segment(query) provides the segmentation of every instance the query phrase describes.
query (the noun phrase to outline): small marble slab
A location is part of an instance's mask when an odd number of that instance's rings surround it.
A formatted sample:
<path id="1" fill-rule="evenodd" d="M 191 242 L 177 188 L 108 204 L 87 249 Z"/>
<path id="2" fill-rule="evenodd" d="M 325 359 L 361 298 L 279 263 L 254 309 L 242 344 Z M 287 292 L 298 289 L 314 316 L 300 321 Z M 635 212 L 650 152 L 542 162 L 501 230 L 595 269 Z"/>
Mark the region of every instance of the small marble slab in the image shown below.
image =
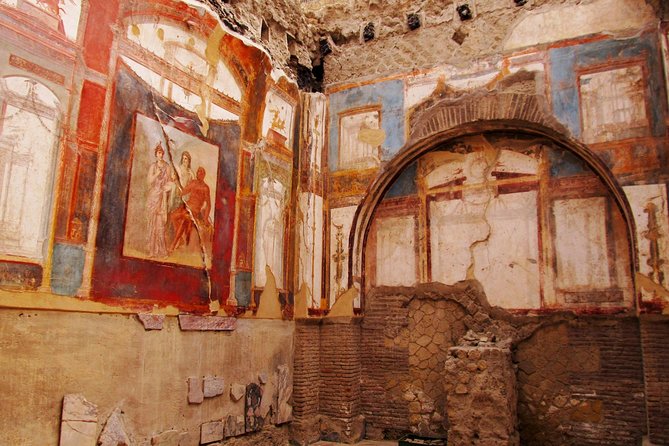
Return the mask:
<path id="1" fill-rule="evenodd" d="M 236 329 L 237 319 L 235 318 L 219 316 L 207 316 L 185 315 L 178 315 L 181 331 L 231 331 Z"/>

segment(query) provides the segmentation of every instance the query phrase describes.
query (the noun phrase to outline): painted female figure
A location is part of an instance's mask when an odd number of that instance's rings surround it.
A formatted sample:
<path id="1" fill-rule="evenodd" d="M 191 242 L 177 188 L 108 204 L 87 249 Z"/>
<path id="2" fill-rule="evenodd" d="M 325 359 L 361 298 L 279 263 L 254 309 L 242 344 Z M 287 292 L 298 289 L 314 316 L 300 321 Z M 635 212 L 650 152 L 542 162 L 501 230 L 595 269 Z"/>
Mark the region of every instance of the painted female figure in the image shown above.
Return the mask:
<path id="1" fill-rule="evenodd" d="M 168 254 L 166 244 L 166 233 L 169 198 L 170 191 L 172 187 L 172 177 L 169 164 L 163 158 L 165 152 L 160 143 L 154 148 L 154 154 L 156 159 L 149 167 L 147 175 L 147 196 L 146 207 L 148 224 L 147 231 L 147 249 L 149 257 L 156 258 L 166 257 Z"/>

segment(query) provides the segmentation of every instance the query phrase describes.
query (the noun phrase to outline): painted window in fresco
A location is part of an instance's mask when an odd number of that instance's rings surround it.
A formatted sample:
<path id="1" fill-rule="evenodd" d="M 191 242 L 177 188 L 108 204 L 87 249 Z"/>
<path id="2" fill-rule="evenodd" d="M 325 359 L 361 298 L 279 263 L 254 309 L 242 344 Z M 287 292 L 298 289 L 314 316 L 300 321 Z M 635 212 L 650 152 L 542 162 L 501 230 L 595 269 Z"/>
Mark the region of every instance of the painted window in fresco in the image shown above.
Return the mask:
<path id="1" fill-rule="evenodd" d="M 649 135 L 649 123 L 646 109 L 644 72 L 640 64 L 626 67 L 592 73 L 582 74 L 579 78 L 583 130 L 582 139 L 588 143 L 595 143 Z"/>
<path id="2" fill-rule="evenodd" d="M 168 126 L 161 127 L 161 123 L 137 113 L 132 158 L 132 165 L 123 252 L 124 256 L 147 259 L 197 267 L 202 265 L 202 245 L 204 249 L 207 266 L 211 267 L 216 181 L 218 174 L 218 147 Z M 175 168 L 167 160 L 171 153 Z"/>
<path id="3" fill-rule="evenodd" d="M 51 206 L 54 165 L 60 138 L 59 132 L 60 106 L 58 99 L 47 87 L 31 78 L 15 76 L 2 79 L 0 83 L 0 106 L 3 114 L 0 123 L 0 228 L 0 252 L 40 260 L 44 259 Z"/>
<path id="4" fill-rule="evenodd" d="M 235 121 L 239 120 L 239 102 L 242 96 L 240 88 L 227 65 L 219 58 L 213 62 L 206 58 L 207 42 L 201 37 L 178 26 L 159 21 L 148 23 L 134 23 L 127 28 L 126 38 L 121 46 L 124 54 L 121 58 L 126 65 L 158 93 L 169 100 L 198 115 L 201 122 L 209 119 Z"/>
<path id="5" fill-rule="evenodd" d="M 207 80 L 207 85 L 237 101 L 241 101 L 241 91 L 228 67 L 222 60 L 218 60 L 213 63 L 207 59 L 207 41 L 195 34 L 178 26 L 160 20 L 147 23 L 134 23 L 128 27 L 126 36 L 129 41 L 134 43 L 166 62 L 168 67 L 174 67 L 195 78 L 203 78 Z"/>
<path id="6" fill-rule="evenodd" d="M 289 150 L 292 150 L 293 118 L 293 105 L 288 101 L 276 90 L 270 90 L 267 94 L 265 104 L 265 111 L 263 119 L 263 134 L 269 141 Z"/>
<path id="7" fill-rule="evenodd" d="M 49 28 L 53 30 L 61 33 L 70 40 L 76 40 L 81 12 L 81 0 L 0 0 L 0 5 L 5 5 L 14 8 L 31 17 L 38 20 Z"/>
<path id="8" fill-rule="evenodd" d="M 378 166 L 380 162 L 380 145 L 384 138 L 380 138 L 379 135 L 385 136 L 380 128 L 381 126 L 381 114 L 380 109 L 375 109 L 371 110 L 365 110 L 348 113 L 341 116 L 339 126 L 340 141 L 339 156 L 339 168 L 344 169 L 353 169 L 372 168 Z"/>

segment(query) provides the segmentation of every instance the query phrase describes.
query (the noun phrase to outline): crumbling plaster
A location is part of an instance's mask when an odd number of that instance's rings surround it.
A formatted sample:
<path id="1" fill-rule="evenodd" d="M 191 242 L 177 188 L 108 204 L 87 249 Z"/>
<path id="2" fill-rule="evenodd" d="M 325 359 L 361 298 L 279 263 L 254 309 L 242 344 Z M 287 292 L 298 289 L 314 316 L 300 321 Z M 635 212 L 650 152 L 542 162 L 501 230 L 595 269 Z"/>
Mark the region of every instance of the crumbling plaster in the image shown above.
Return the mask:
<path id="1" fill-rule="evenodd" d="M 16 445 L 27 444 L 58 445 L 61 404 L 64 394 L 80 394 L 98 407 L 98 435 L 110 413 L 118 406 L 124 413 L 125 426 L 135 445 L 149 445 L 152 437 L 171 430 L 187 433 L 183 446 L 199 444 L 200 425 L 205 422 L 224 419 L 229 415 L 244 416 L 244 398 L 237 401 L 229 395 L 232 385 L 260 384 L 265 394 L 261 407 L 267 410 L 277 389 L 277 367 L 291 363 L 294 323 L 285 321 L 239 320 L 235 332 L 181 332 L 176 318 L 168 317 L 162 330 L 145 331 L 143 326 L 133 315 L 90 314 L 6 309 L 0 312 L 0 347 L 6 360 L 0 366 L 0 372 L 4 378 L 0 384 L 0 404 L 3 408 L 0 426 L 2 443 Z M 200 404 L 188 403 L 188 378 L 199 380 L 206 376 L 223 378 L 224 394 L 207 398 Z M 248 442 L 255 445 L 252 435 Z M 261 376 L 267 381 L 261 384 Z"/>
<path id="2" fill-rule="evenodd" d="M 427 0 L 418 2 L 402 0 L 387 2 L 375 1 L 371 2 L 351 1 L 314 1 L 303 4 L 307 19 L 331 43 L 332 53 L 325 58 L 325 85 L 330 85 L 414 70 L 424 70 L 445 63 L 458 67 L 470 66 L 473 60 L 493 60 L 504 52 L 566 38 L 599 33 L 626 35 L 646 26 L 655 26 L 658 19 L 667 16 L 666 6 L 658 0 L 613 2 L 606 0 L 585 1 L 575 0 L 531 0 L 519 7 L 513 1 L 483 0 L 439 2 Z M 361 30 L 370 22 L 375 24 L 376 36 L 365 43 L 361 36 Z M 472 11 L 472 19 L 461 21 L 455 8 L 462 4 L 468 4 Z M 406 15 L 416 12 L 421 18 L 421 27 L 410 31 Z M 551 34 L 546 34 L 546 26 L 550 26 Z"/>
<path id="3" fill-rule="evenodd" d="M 601 33 L 624 36 L 656 23 L 657 19 L 667 20 L 669 9 L 662 0 L 626 1 L 602 0 L 531 0 L 519 6 L 512 1 L 482 0 L 439 2 L 432 0 L 413 1 L 401 0 L 386 1 L 336 0 L 276 0 L 272 1 L 246 0 L 198 0 L 211 6 L 229 29 L 255 41 L 269 52 L 276 66 L 285 70 L 294 78 L 301 77 L 296 62 L 306 71 L 324 63 L 324 84 L 328 85 L 408 71 L 429 69 L 445 62 L 456 67 L 469 66 L 472 60 L 495 59 L 500 53 L 583 35 Z M 461 20 L 456 10 L 457 6 L 467 3 L 473 12 L 471 20 Z M 363 29 L 369 23 L 374 23 L 375 37 L 368 41 L 363 40 Z M 418 15 L 421 26 L 411 31 L 406 20 L 409 14 Z M 263 20 L 268 27 L 269 37 L 262 37 Z M 295 41 L 289 46 L 287 34 Z M 320 44 L 327 41 L 328 50 Z M 563 21 L 562 17 L 570 17 L 570 21 Z M 313 86 L 302 84 L 307 90 Z"/>
<path id="4" fill-rule="evenodd" d="M 316 57 L 318 49 L 317 44 L 318 33 L 313 26 L 308 24 L 305 17 L 300 13 L 299 0 L 278 0 L 274 1 L 250 0 L 233 1 L 211 0 L 198 0 L 208 5 L 217 13 L 227 28 L 254 41 L 263 47 L 270 53 L 275 67 L 286 70 L 293 78 L 297 77 L 295 62 L 289 63 L 292 55 L 297 58 L 296 62 L 308 69 L 312 69 L 312 62 Z M 267 38 L 263 38 L 262 34 L 263 20 L 267 26 L 269 34 Z M 287 34 L 295 40 L 295 44 L 289 47 Z"/>

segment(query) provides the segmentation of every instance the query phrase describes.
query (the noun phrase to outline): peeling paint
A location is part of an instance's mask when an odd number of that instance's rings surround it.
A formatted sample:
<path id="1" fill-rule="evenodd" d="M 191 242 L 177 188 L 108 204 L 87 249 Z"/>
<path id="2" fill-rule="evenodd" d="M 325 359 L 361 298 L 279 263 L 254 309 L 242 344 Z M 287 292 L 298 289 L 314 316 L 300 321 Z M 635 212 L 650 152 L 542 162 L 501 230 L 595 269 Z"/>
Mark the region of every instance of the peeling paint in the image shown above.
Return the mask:
<path id="1" fill-rule="evenodd" d="M 335 302 L 326 317 L 354 316 L 354 302 L 359 296 L 359 292 L 357 288 L 351 287 L 342 294 L 338 296 Z"/>
<path id="2" fill-rule="evenodd" d="M 270 267 L 266 264 L 265 269 L 266 276 L 267 278 L 263 290 L 260 296 L 260 302 L 256 314 L 255 313 L 256 318 L 267 319 L 281 319 L 282 317 L 281 307 L 279 299 L 279 294 L 276 283 L 275 277 Z"/>

